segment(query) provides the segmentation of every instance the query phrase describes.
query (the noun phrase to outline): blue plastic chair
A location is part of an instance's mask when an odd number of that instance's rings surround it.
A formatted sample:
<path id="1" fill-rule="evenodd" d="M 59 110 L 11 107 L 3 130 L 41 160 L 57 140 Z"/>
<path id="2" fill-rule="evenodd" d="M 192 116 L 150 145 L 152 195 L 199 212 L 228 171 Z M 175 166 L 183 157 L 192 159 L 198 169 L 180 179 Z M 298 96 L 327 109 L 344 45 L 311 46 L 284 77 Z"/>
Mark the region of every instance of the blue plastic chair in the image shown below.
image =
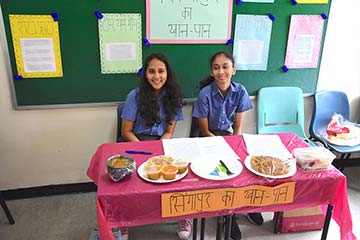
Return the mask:
<path id="1" fill-rule="evenodd" d="M 257 98 L 257 108 L 258 120 L 257 129 L 258 133 L 283 133 L 290 132 L 295 134 L 312 146 L 317 146 L 306 137 L 304 130 L 304 110 L 303 93 L 301 89 L 297 87 L 266 87 L 259 90 Z"/>
<path id="2" fill-rule="evenodd" d="M 314 100 L 314 109 L 310 126 L 309 131 L 311 140 L 317 141 L 323 144 L 327 148 L 335 153 L 340 154 L 340 158 L 338 158 L 333 161 L 333 165 L 334 165 L 342 171 L 344 170 L 345 166 L 360 166 L 360 158 L 350 158 L 351 154 L 356 153 L 360 153 L 360 144 L 355 146 L 339 146 L 332 144 L 328 142 L 323 138 L 322 138 L 320 133 L 324 132 L 330 120 L 334 113 L 341 114 L 345 119 L 349 120 L 350 112 L 350 108 L 348 99 L 347 95 L 343 92 L 339 91 L 330 91 L 322 91 L 315 93 Z"/>

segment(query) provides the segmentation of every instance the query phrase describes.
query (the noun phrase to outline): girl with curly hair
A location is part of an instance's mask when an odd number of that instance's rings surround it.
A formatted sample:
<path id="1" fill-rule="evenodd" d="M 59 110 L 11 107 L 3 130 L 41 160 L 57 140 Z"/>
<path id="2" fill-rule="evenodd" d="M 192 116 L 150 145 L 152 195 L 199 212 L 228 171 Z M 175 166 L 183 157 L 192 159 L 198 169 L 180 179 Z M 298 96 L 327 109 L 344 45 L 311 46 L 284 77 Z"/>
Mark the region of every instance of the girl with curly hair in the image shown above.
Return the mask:
<path id="1" fill-rule="evenodd" d="M 128 95 L 121 115 L 122 119 L 121 135 L 124 141 L 140 141 L 145 140 L 168 139 L 172 137 L 177 121 L 183 120 L 182 107 L 182 97 L 180 89 L 176 81 L 174 72 L 171 67 L 166 57 L 162 54 L 158 53 L 154 53 L 147 57 L 144 64 L 144 70 L 138 88 L 131 91 Z M 191 219 L 179 220 L 177 233 L 180 239 L 187 239 L 191 233 Z M 121 231 L 123 240 L 128 238 L 128 232 L 127 228 L 122 228 Z"/>
<path id="2" fill-rule="evenodd" d="M 122 121 L 121 134 L 124 141 L 139 141 L 144 140 L 167 139 L 172 137 L 177 121 L 183 120 L 182 107 L 182 97 L 180 89 L 176 81 L 175 75 L 166 57 L 162 54 L 158 53 L 154 53 L 147 57 L 144 64 L 144 70 L 140 82 L 139 87 L 130 91 L 126 99 L 122 114 Z"/>

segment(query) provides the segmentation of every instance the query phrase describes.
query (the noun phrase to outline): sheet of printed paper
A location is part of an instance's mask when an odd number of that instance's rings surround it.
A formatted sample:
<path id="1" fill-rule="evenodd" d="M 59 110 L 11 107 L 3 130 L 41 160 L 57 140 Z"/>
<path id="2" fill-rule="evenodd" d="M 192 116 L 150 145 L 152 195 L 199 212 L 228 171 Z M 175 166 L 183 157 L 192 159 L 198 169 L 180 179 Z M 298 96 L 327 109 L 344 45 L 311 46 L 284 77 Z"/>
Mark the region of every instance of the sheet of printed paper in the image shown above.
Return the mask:
<path id="1" fill-rule="evenodd" d="M 277 135 L 252 134 L 243 134 L 243 137 L 246 144 L 247 152 L 251 155 L 263 155 L 277 157 L 284 159 L 288 158 L 292 156 L 282 142 L 279 136 Z"/>
<path id="2" fill-rule="evenodd" d="M 36 78 L 59 77 L 63 76 L 60 46 L 58 22 L 53 19 L 50 15 L 16 15 L 10 14 L 9 17 L 13 43 L 17 68 L 17 74 L 25 78 Z"/>
<path id="3" fill-rule="evenodd" d="M 226 43 L 231 37 L 232 11 L 233 0 L 210 0 L 212 1 L 204 0 L 197 1 L 191 0 L 160 0 L 146 0 L 146 35 L 148 40 L 152 43 L 166 43 L 175 44 L 184 43 L 188 44 L 201 43 Z"/>
<path id="4" fill-rule="evenodd" d="M 223 137 L 219 136 L 220 137 L 212 137 L 190 138 L 182 138 L 166 139 L 162 140 L 164 151 L 165 154 L 177 159 L 183 159 L 192 162 L 207 159 L 224 159 L 235 160 L 239 159 L 239 157 L 228 144 Z"/>
<path id="5" fill-rule="evenodd" d="M 285 62 L 285 65 L 289 68 L 317 68 L 323 31 L 324 19 L 319 15 L 292 15 L 291 18 L 287 47 Z"/>
<path id="6" fill-rule="evenodd" d="M 267 71 L 267 66 L 270 42 L 271 35 L 272 23 L 271 19 L 267 16 L 255 15 L 240 15 L 236 15 L 234 46 L 233 53 L 235 64 L 237 70 L 260 70 Z"/>
<path id="7" fill-rule="evenodd" d="M 309 4 L 321 4 L 328 3 L 328 0 L 297 0 L 297 3 L 300 4 L 304 3 Z"/>
<path id="8" fill-rule="evenodd" d="M 103 14 L 103 18 L 98 20 L 99 32 L 100 57 L 101 67 L 101 73 L 105 74 L 118 73 L 136 73 L 141 68 L 142 64 L 141 24 L 141 14 L 107 14 Z"/>

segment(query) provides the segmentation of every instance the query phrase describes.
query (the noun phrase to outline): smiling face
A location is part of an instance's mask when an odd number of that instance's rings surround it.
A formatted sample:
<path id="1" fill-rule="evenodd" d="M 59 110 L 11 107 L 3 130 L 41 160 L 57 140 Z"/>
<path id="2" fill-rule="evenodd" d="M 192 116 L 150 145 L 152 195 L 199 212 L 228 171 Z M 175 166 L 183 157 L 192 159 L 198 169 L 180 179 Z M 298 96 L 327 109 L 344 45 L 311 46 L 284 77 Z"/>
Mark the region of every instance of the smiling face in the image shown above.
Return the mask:
<path id="1" fill-rule="evenodd" d="M 154 58 L 149 62 L 148 67 L 146 71 L 146 77 L 149 83 L 154 89 L 156 93 L 157 96 L 160 95 L 162 88 L 165 84 L 167 80 L 167 69 L 165 63 L 161 61 L 158 59 Z"/>
<path id="2" fill-rule="evenodd" d="M 236 73 L 236 70 L 232 61 L 226 55 L 222 54 L 221 54 L 216 57 L 212 63 L 211 68 L 211 76 L 214 77 L 216 83 L 223 95 L 226 95 L 230 85 L 232 76 Z"/>

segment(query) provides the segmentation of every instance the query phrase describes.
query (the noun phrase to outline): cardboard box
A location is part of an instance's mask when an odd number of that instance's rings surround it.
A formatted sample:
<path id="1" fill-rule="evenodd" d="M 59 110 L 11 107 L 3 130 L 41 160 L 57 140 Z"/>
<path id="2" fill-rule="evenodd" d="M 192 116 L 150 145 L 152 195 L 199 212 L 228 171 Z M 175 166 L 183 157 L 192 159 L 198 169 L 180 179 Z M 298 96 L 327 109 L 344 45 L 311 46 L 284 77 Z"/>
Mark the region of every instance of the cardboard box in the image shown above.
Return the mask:
<path id="1" fill-rule="evenodd" d="M 290 232 L 295 232 L 313 230 L 322 230 L 325 218 L 325 215 L 320 208 L 320 205 L 315 207 L 298 209 L 289 211 L 285 211 L 280 218 L 279 232 L 283 233 Z"/>

